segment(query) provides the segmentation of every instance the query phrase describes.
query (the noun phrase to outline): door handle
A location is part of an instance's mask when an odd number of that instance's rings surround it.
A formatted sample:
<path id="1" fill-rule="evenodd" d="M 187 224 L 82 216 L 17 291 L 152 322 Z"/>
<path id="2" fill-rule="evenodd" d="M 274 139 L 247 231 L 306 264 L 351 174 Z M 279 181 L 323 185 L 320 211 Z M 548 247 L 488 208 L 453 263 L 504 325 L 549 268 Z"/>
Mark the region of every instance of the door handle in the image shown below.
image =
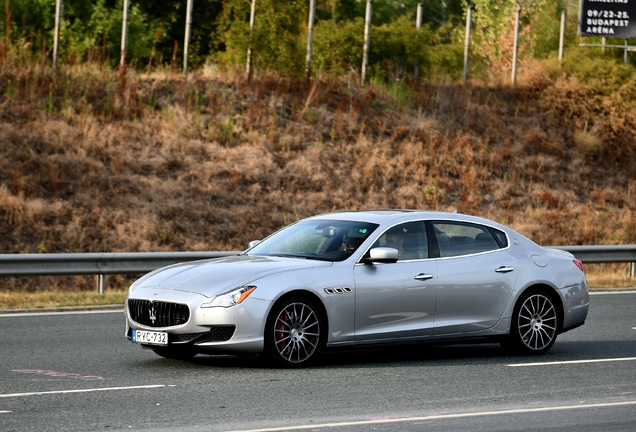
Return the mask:
<path id="1" fill-rule="evenodd" d="M 512 271 L 515 269 L 512 267 L 502 266 L 495 270 L 495 271 L 499 273 L 507 273 Z"/>
<path id="2" fill-rule="evenodd" d="M 428 274 L 422 273 L 414 277 L 414 279 L 423 281 L 426 280 L 434 278 L 432 274 Z"/>

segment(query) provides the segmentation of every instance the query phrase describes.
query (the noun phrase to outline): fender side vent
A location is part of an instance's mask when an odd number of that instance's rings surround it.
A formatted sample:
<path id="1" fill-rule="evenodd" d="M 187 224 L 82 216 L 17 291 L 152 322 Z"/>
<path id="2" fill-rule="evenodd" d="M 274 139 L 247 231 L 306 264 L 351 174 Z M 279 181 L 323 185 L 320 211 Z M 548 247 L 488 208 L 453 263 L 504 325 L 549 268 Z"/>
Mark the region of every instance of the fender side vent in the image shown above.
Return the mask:
<path id="1" fill-rule="evenodd" d="M 325 288 L 325 292 L 330 295 L 340 294 L 349 293 L 353 291 L 350 287 L 340 287 L 336 288 Z"/>

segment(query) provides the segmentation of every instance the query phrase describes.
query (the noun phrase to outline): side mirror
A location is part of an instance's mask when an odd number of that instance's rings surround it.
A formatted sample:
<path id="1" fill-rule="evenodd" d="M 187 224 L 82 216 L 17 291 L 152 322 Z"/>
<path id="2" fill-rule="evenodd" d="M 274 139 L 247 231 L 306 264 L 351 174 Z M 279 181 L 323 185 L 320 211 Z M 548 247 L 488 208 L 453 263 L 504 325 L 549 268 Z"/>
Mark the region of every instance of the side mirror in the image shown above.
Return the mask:
<path id="1" fill-rule="evenodd" d="M 378 247 L 370 249 L 369 256 L 366 260 L 366 262 L 371 263 L 394 263 L 398 261 L 399 253 L 397 249 L 385 247 Z"/>
<path id="2" fill-rule="evenodd" d="M 250 249 L 257 245 L 262 241 L 260 240 L 254 240 L 249 242 L 248 247 Z"/>

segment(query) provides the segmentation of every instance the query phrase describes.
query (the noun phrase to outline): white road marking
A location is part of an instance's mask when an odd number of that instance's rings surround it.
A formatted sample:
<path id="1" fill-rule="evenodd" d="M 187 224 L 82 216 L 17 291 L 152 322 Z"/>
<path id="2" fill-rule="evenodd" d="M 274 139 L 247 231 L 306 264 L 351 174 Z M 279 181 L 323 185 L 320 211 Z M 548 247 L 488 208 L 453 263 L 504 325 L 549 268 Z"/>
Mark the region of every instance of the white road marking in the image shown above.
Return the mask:
<path id="1" fill-rule="evenodd" d="M 11 413 L 11 411 L 0 411 L 0 414 Z"/>
<path id="2" fill-rule="evenodd" d="M 25 312 L 7 313 L 0 313 L 0 317 L 20 317 L 37 316 L 60 315 L 90 314 L 122 313 L 124 312 L 123 305 L 121 309 L 94 310 L 87 310 L 65 311 L 30 312 L 26 311 Z"/>
<path id="3" fill-rule="evenodd" d="M 582 405 L 560 406 L 536 408 L 476 412 L 441 415 L 434 415 L 419 417 L 387 418 L 380 419 L 334 423 L 315 424 L 269 428 L 244 430 L 237 430 L 232 432 L 270 432 L 294 430 L 303 430 L 327 428 L 381 424 L 439 420 L 501 415 L 512 414 L 535 413 L 542 412 L 611 407 L 636 405 L 636 401 L 630 401 L 626 402 L 604 403 Z"/>
<path id="4" fill-rule="evenodd" d="M 134 390 L 137 389 L 146 389 L 159 388 L 166 387 L 166 385 L 148 385 L 144 386 L 118 387 L 103 388 L 81 389 L 70 390 L 54 391 L 36 392 L 24 393 L 4 394 L 0 394 L 0 398 L 21 397 L 28 396 L 45 395 L 58 394 L 81 393 L 93 392 L 108 391 Z"/>
<path id="5" fill-rule="evenodd" d="M 631 289 L 629 290 L 621 290 L 619 289 L 615 291 L 592 291 L 594 290 L 589 291 L 589 295 L 605 295 L 610 294 L 608 295 L 621 294 L 635 294 L 636 290 Z"/>
<path id="6" fill-rule="evenodd" d="M 543 362 L 532 363 L 510 364 L 506 365 L 512 367 L 519 367 L 538 366 L 555 365 L 572 364 L 595 363 L 605 362 L 628 361 L 632 361 L 636 360 L 636 357 L 631 357 L 627 358 L 622 358 L 600 359 L 581 360 L 567 361 Z"/>

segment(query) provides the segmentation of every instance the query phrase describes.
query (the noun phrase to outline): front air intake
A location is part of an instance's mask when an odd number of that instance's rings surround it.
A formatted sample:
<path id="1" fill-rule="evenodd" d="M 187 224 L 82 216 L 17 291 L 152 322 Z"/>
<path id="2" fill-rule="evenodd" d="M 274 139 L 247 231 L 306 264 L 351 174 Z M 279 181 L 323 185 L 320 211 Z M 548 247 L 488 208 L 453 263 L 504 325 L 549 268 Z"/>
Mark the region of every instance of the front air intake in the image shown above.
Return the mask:
<path id="1" fill-rule="evenodd" d="M 186 323 L 189 319 L 190 314 L 189 307 L 183 304 L 159 301 L 139 300 L 128 299 L 128 309 L 131 320 L 138 324 L 149 327 L 167 327 L 178 326 Z"/>

